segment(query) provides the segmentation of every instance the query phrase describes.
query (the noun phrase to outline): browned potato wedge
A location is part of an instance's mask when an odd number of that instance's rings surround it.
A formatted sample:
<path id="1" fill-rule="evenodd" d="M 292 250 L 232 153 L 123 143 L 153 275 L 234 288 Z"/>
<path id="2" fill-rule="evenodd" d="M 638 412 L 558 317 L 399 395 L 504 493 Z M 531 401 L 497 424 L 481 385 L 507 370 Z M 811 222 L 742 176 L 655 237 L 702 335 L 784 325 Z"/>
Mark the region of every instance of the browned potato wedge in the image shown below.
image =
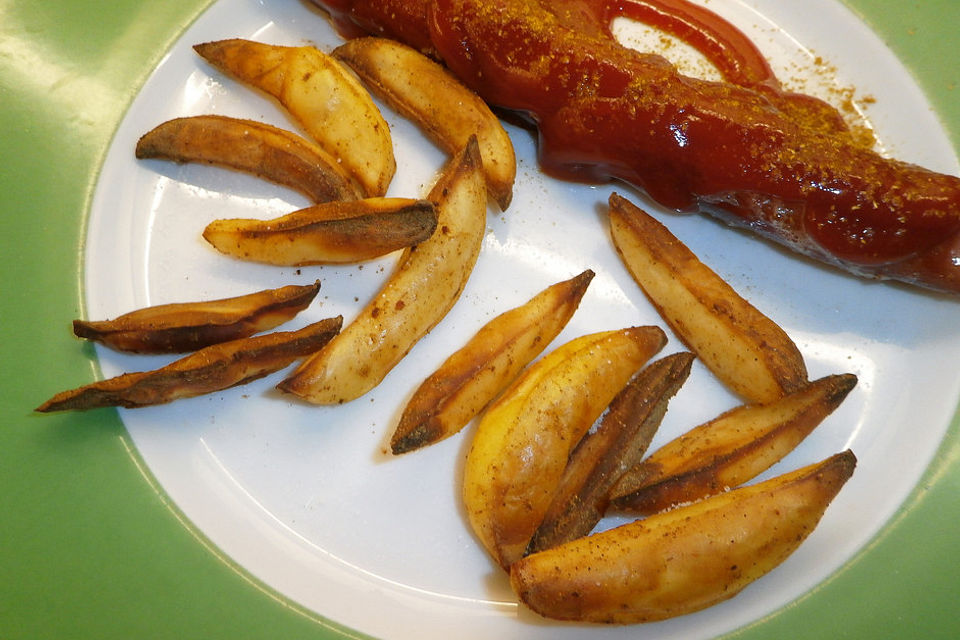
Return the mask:
<path id="1" fill-rule="evenodd" d="M 231 298 L 199 302 L 163 304 L 140 309 L 106 321 L 74 320 L 73 331 L 79 337 L 97 341 L 117 350 L 140 353 L 185 353 L 218 343 L 245 337 L 271 329 L 293 318 L 313 301 L 320 289 L 320 281 L 310 285 L 292 285 Z"/>
<path id="2" fill-rule="evenodd" d="M 571 455 L 548 510 L 528 546 L 527 553 L 535 553 L 589 534 L 607 510 L 609 492 L 623 472 L 640 462 L 661 422 L 670 399 L 679 389 L 688 377 L 693 360 L 692 353 L 680 352 L 665 357 L 647 366 L 615 397 L 597 429 L 585 435 Z"/>
<path id="3" fill-rule="evenodd" d="M 235 340 L 206 347 L 159 369 L 145 372 L 128 373 L 57 394 L 37 408 L 38 412 L 89 409 L 110 406 L 133 408 L 166 403 L 182 398 L 192 397 L 247 383 L 280 369 L 298 359 L 315 352 L 328 342 L 339 330 L 343 318 L 338 317 L 320 321 L 294 332 L 277 332 Z"/>
<path id="4" fill-rule="evenodd" d="M 789 453 L 830 414 L 838 407 L 857 383 L 856 376 L 845 374 L 822 378 L 797 391 L 767 405 L 746 405 L 731 410 L 711 421 L 693 429 L 663 446 L 625 474 L 612 491 L 613 508 L 636 513 L 650 513 L 741 485 L 765 470 Z"/>
<path id="5" fill-rule="evenodd" d="M 272 220 L 238 219 L 216 220 L 206 227 L 202 236 L 220 252 L 241 259 L 282 266 L 295 266 L 317 264 L 352 263 L 371 259 L 426 241 L 434 232 L 437 225 L 437 214 L 433 203 L 427 200 L 383 197 L 315 205 Z"/>
<path id="6" fill-rule="evenodd" d="M 857 460 L 848 450 L 826 460 L 758 484 L 745 487 L 570 542 L 525 558 L 510 566 L 511 584 L 522 601 L 540 615 L 560 620 L 626 624 L 660 620 L 694 612 L 730 598 L 783 562 L 814 529 L 832 500 L 852 474 Z"/>
<path id="7" fill-rule="evenodd" d="M 368 37 L 352 39 L 335 49 L 332 55 L 351 67 L 364 82 L 391 107 L 417 124 L 431 140 L 448 153 L 458 153 L 473 133 L 477 136 L 489 193 L 504 211 L 510 204 L 516 172 L 516 160 L 512 142 L 498 119 L 487 104 L 442 66 L 414 49 L 396 41 L 383 38 Z"/>
<path id="8" fill-rule="evenodd" d="M 807 382 L 806 366 L 799 350 L 784 330 L 744 299 L 718 275 L 705 265 L 663 225 L 621 196 L 612 194 L 609 201 L 611 230 L 616 249 L 630 272 L 667 323 L 707 367 L 729 388 L 751 402 L 769 402 L 801 387 Z"/>
<path id="9" fill-rule="evenodd" d="M 245 172 L 298 191 L 314 202 L 357 199 L 362 195 L 355 183 L 321 147 L 291 132 L 260 122 L 215 115 L 203 115 L 173 119 L 163 123 L 141 137 L 136 146 L 136 157 L 142 159 L 156 158 L 182 163 L 203 163 Z"/>
<path id="10" fill-rule="evenodd" d="M 355 76 L 337 60 L 315 48 L 307 46 L 295 47 L 279 46 L 239 39 L 232 39 L 195 45 L 194 49 L 211 64 L 241 81 L 274 97 L 322 148 L 359 183 L 365 196 L 384 196 L 396 169 L 390 129 L 370 95 Z"/>
<path id="11" fill-rule="evenodd" d="M 563 329 L 578 306 L 595 273 L 588 270 L 573 278 L 550 286 L 523 305 L 497 316 L 478 331 L 465 346 L 450 356 L 415 392 L 406 407 L 391 440 L 393 454 L 409 452 L 446 438 L 458 432 L 469 422 L 527 366 Z"/>
<path id="12" fill-rule="evenodd" d="M 355 399 L 373 389 L 422 337 L 446 315 L 458 299 L 476 263 L 486 227 L 486 193 L 476 139 L 472 138 L 462 153 L 448 163 L 428 196 L 435 205 L 438 215 L 437 231 L 428 240 L 405 251 L 394 272 L 377 295 L 344 330 L 322 350 L 302 364 L 277 387 L 316 404 L 338 404 Z"/>
<path id="13" fill-rule="evenodd" d="M 505 568 L 522 556 L 548 508 L 572 450 L 614 397 L 649 358 L 663 347 L 666 338 L 661 328 L 649 326 L 593 333 L 565 343 L 530 366 L 483 415 L 471 443 L 464 470 L 463 499 L 471 526 L 483 545 L 497 563 Z"/>

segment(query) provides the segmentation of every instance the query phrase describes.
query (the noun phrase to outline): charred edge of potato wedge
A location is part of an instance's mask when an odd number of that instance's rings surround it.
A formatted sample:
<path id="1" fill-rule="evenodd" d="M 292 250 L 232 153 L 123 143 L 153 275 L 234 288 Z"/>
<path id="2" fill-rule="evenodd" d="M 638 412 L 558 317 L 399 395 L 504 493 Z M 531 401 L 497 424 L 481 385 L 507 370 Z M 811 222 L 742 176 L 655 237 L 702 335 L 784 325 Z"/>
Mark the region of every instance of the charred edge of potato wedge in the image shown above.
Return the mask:
<path id="1" fill-rule="evenodd" d="M 77 337 L 99 342 L 116 350 L 137 353 L 185 353 L 219 343 L 246 337 L 271 329 L 291 319 L 310 305 L 320 290 L 320 280 L 311 285 L 290 285 L 235 297 L 206 301 L 157 305 L 130 312 L 111 320 L 99 321 L 73 320 L 73 331 Z"/>
<path id="2" fill-rule="evenodd" d="M 321 320 L 295 332 L 277 332 L 235 340 L 206 347 L 159 369 L 145 372 L 128 373 L 57 394 L 37 408 L 38 412 L 81 410 L 112 406 L 134 408 L 167 403 L 178 399 L 206 394 L 250 382 L 282 368 L 296 360 L 315 352 L 326 344 L 340 329 L 342 317 Z"/>
<path id="3" fill-rule="evenodd" d="M 825 460 L 754 485 L 744 487 L 598 533 L 526 557 L 510 566 L 510 583 L 522 602 L 534 611 L 548 618 L 571 621 L 623 624 L 656 621 L 692 613 L 731 598 L 788 558 L 817 526 L 827 508 L 854 471 L 857 458 L 848 450 Z"/>
<path id="4" fill-rule="evenodd" d="M 161 159 L 181 163 L 201 163 L 244 172 L 297 191 L 314 202 L 322 202 L 359 199 L 363 195 L 351 178 L 341 170 L 334 159 L 318 145 L 291 132 L 261 122 L 218 115 L 201 115 L 173 119 L 160 124 L 139 139 L 135 149 L 137 159 Z"/>
<path id="5" fill-rule="evenodd" d="M 574 313 L 594 276 L 594 271 L 586 270 L 574 278 L 551 285 L 524 304 L 499 315 L 486 324 L 461 348 L 444 361 L 439 368 L 420 385 L 408 402 L 391 438 L 391 450 L 396 455 L 413 451 L 451 436 L 458 432 L 468 423 L 514 379 L 524 367 L 543 351 L 567 324 Z"/>
<path id="6" fill-rule="evenodd" d="M 857 377 L 851 374 L 830 375 L 812 382 L 807 386 L 767 405 L 747 405 L 735 408 L 667 443 L 623 476 L 611 492 L 611 509 L 636 514 L 652 513 L 674 505 L 724 491 L 747 482 L 779 461 L 798 445 L 840 405 L 857 383 Z"/>
<path id="7" fill-rule="evenodd" d="M 222 219 L 211 222 L 203 232 L 204 239 L 223 254 L 244 260 L 282 266 L 355 263 L 372 259 L 427 241 L 437 229 L 438 217 L 434 203 L 428 200 L 383 197 L 321 204 L 269 220 L 245 219 Z"/>
<path id="8" fill-rule="evenodd" d="M 634 278 L 668 325 L 712 372 L 733 392 L 752 402 L 770 402 L 807 384 L 807 371 L 801 352 L 783 329 L 743 298 L 727 283 L 708 267 L 661 223 L 618 194 L 611 194 L 609 201 L 611 233 L 616 250 Z"/>
<path id="9" fill-rule="evenodd" d="M 587 433 L 571 454 L 550 506 L 527 547 L 526 554 L 535 553 L 589 534 L 607 511 L 609 492 L 624 471 L 640 462 L 667 411 L 667 405 L 689 376 L 694 356 L 686 351 L 666 356 L 648 365 L 635 376 L 613 400 L 596 430 Z"/>
<path id="10" fill-rule="evenodd" d="M 486 103 L 445 68 L 413 48 L 393 40 L 373 37 L 351 39 L 333 50 L 332 55 L 350 67 L 370 89 L 396 111 L 418 125 L 425 135 L 447 153 L 457 153 L 473 133 L 477 136 L 489 193 L 502 210 L 506 210 L 511 201 L 516 172 L 516 160 L 512 142 L 499 120 Z"/>

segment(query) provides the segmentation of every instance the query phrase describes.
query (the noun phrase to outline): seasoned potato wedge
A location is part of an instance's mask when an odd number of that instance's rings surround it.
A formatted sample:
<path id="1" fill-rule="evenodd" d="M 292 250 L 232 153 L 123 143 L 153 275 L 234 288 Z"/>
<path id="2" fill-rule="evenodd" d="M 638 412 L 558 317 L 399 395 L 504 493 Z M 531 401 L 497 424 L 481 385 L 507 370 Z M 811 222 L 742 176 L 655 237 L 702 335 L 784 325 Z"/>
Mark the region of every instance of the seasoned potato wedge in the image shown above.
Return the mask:
<path id="1" fill-rule="evenodd" d="M 89 409 L 110 406 L 133 408 L 167 403 L 177 399 L 196 396 L 247 383 L 287 366 L 294 361 L 315 352 L 328 342 L 339 330 L 343 318 L 338 317 L 320 321 L 294 332 L 276 332 L 213 345 L 195 352 L 159 369 L 145 372 L 128 373 L 57 394 L 36 409 L 40 412 Z"/>
<path id="2" fill-rule="evenodd" d="M 649 358 L 663 347 L 666 337 L 661 329 L 650 326 L 600 332 L 577 338 L 560 346 L 530 366 L 483 415 L 472 440 L 464 469 L 463 499 L 471 526 L 483 545 L 497 563 L 505 568 L 522 556 L 548 508 L 573 448 L 626 383 Z"/>
<path id="3" fill-rule="evenodd" d="M 282 266 L 295 266 L 317 264 L 350 263 L 367 260 L 426 241 L 436 231 L 437 215 L 433 203 L 427 200 L 379 197 L 341 202 L 322 203 L 272 220 L 238 219 L 216 220 L 206 227 L 202 236 L 220 252 L 241 259 Z"/>
<path id="4" fill-rule="evenodd" d="M 350 66 L 367 86 L 400 114 L 412 120 L 442 149 L 451 154 L 459 152 L 472 134 L 477 136 L 489 193 L 504 211 L 510 204 L 516 172 L 516 160 L 512 142 L 498 119 L 483 100 L 465 86 L 444 67 L 412 48 L 393 40 L 382 38 L 366 37 L 351 39 L 333 51 L 333 56 Z"/>
<path id="5" fill-rule="evenodd" d="M 376 296 L 343 331 L 322 350 L 306 361 L 277 387 L 313 403 L 328 405 L 350 401 L 373 389 L 425 334 L 445 316 L 458 299 L 476 263 L 486 226 L 486 193 L 476 139 L 472 137 L 464 150 L 446 165 L 427 198 L 435 204 L 438 215 L 437 231 L 428 240 L 405 251 L 396 269 Z"/>
<path id="6" fill-rule="evenodd" d="M 730 389 L 751 402 L 769 402 L 801 387 L 807 382 L 806 366 L 799 350 L 783 329 L 745 300 L 734 289 L 702 262 L 662 224 L 619 195 L 612 194 L 609 201 L 611 232 L 616 249 L 630 272 L 666 322 L 709 369 Z"/>
<path id="7" fill-rule="evenodd" d="M 607 510 L 609 492 L 623 472 L 640 462 L 661 422 L 670 399 L 679 389 L 688 377 L 693 360 L 692 353 L 680 352 L 665 357 L 650 364 L 634 377 L 612 401 L 598 428 L 585 436 L 572 453 L 553 497 L 551 504 L 528 546 L 527 553 L 535 553 L 589 534 Z"/>
<path id="8" fill-rule="evenodd" d="M 767 405 L 746 405 L 731 410 L 711 421 L 691 430 L 660 448 L 624 475 L 612 491 L 612 506 L 617 509 L 637 513 L 652 513 L 679 503 L 687 502 L 743 484 L 776 463 L 792 450 L 840 405 L 857 383 L 857 378 L 849 374 L 828 376 Z"/>
<path id="9" fill-rule="evenodd" d="M 701 501 L 579 539 L 519 560 L 510 567 L 511 584 L 522 601 L 539 614 L 554 619 L 622 624 L 655 621 L 690 613 L 730 598 L 783 562 L 814 529 L 832 500 L 852 474 L 857 460 L 848 450 L 817 463 L 764 482 L 723 493 Z"/>
<path id="10" fill-rule="evenodd" d="M 351 72 L 334 58 L 311 46 L 291 47 L 274 45 L 239 39 L 231 39 L 195 45 L 194 49 L 204 58 L 219 69 L 275 98 L 316 142 L 359 183 L 366 197 L 385 195 L 396 168 L 390 130 L 369 93 Z"/>
<path id="11" fill-rule="evenodd" d="M 156 158 L 182 163 L 203 163 L 245 172 L 298 191 L 314 202 L 357 199 L 363 195 L 354 181 L 322 147 L 291 132 L 260 122 L 217 115 L 202 115 L 172 119 L 159 125 L 140 138 L 135 149 L 136 157 L 142 159 Z"/>
<path id="12" fill-rule="evenodd" d="M 406 406 L 391 440 L 393 454 L 409 452 L 448 437 L 458 432 L 518 375 L 564 328 L 578 306 L 595 273 L 588 270 L 573 278 L 550 286 L 527 302 L 496 317 L 481 328 L 463 347 L 453 354 L 420 385 Z"/>
<path id="13" fill-rule="evenodd" d="M 292 285 L 231 298 L 208 301 L 157 305 L 137 310 L 106 321 L 74 320 L 73 331 L 79 337 L 97 341 L 117 350 L 139 353 L 186 353 L 214 344 L 242 338 L 271 329 L 293 318 L 313 301 L 320 289 L 320 281 L 310 285 Z"/>

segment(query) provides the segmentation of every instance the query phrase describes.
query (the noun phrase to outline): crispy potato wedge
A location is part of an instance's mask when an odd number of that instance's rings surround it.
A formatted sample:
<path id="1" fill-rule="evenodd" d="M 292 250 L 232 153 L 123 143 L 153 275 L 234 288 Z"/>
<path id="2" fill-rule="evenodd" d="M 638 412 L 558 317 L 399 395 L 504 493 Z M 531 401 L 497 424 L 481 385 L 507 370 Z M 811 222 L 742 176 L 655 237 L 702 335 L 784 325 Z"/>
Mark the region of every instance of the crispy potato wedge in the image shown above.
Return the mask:
<path id="1" fill-rule="evenodd" d="M 320 321 L 297 331 L 277 332 L 220 343 L 202 349 L 153 371 L 129 373 L 59 393 L 39 406 L 35 411 L 42 412 L 88 409 L 111 406 L 134 408 L 167 403 L 178 399 L 206 394 L 250 382 L 282 368 L 296 360 L 315 352 L 326 344 L 340 329 L 342 318 L 338 317 Z"/>
<path id="2" fill-rule="evenodd" d="M 544 550 L 589 534 L 605 514 L 610 490 L 624 472 L 640 462 L 661 422 L 670 400 L 687 379 L 694 357 L 688 352 L 679 352 L 667 356 L 650 364 L 634 377 L 612 401 L 598 428 L 584 436 L 572 453 L 548 509 L 527 548 L 527 554 Z"/>
<path id="3" fill-rule="evenodd" d="M 630 272 L 666 322 L 707 367 L 730 389 L 751 402 L 770 402 L 803 386 L 807 381 L 806 367 L 800 351 L 784 330 L 739 295 L 733 288 L 702 262 L 663 225 L 621 196 L 612 193 L 609 201 L 611 233 L 617 251 Z"/>
<path id="4" fill-rule="evenodd" d="M 277 387 L 313 403 L 325 405 L 340 404 L 357 398 L 374 388 L 420 339 L 446 315 L 458 299 L 476 263 L 486 226 L 486 193 L 476 139 L 472 137 L 464 150 L 446 165 L 427 198 L 435 204 L 438 215 L 437 231 L 426 241 L 405 251 L 387 282 L 375 297 L 342 332 L 323 349 L 301 365 Z"/>
<path id="5" fill-rule="evenodd" d="M 73 320 L 74 335 L 102 343 L 116 350 L 139 353 L 186 353 L 214 344 L 246 337 L 271 329 L 291 319 L 310 305 L 320 290 L 320 281 L 310 285 L 292 285 L 235 297 L 209 301 L 156 305 L 124 314 L 112 320 L 98 321 Z"/>
<path id="6" fill-rule="evenodd" d="M 427 240 L 436 230 L 438 216 L 433 203 L 428 200 L 377 197 L 358 200 L 324 203 L 303 209 L 272 220 L 242 219 L 222 219 L 209 223 L 202 236 L 220 252 L 241 259 L 282 266 L 293 266 L 358 262 L 382 256 Z"/>
<path id="7" fill-rule="evenodd" d="M 574 313 L 595 273 L 588 269 L 575 277 L 546 288 L 526 303 L 497 316 L 485 325 L 460 349 L 453 354 L 419 386 L 409 401 L 391 438 L 391 449 L 394 454 L 406 453 L 444 439 L 458 432 L 477 415 L 560 333 Z"/>
<path id="8" fill-rule="evenodd" d="M 239 39 L 201 43 L 194 47 L 198 54 L 222 71 L 275 98 L 299 124 L 362 188 L 363 194 L 369 197 L 385 195 L 396 168 L 392 139 L 389 128 L 371 96 L 355 76 L 341 62 L 315 48 L 308 46 L 294 47 L 280 46 Z"/>
<path id="9" fill-rule="evenodd" d="M 245 172 L 300 192 L 312 201 L 317 203 L 339 200 L 353 200 L 363 196 L 358 186 L 323 148 L 291 132 L 260 122 L 217 115 L 203 115 L 173 119 L 159 125 L 139 138 L 135 151 L 138 159 L 160 159 L 183 163 L 202 163 Z"/>
<path id="10" fill-rule="evenodd" d="M 521 600 L 535 612 L 552 619 L 622 624 L 655 621 L 694 612 L 730 598 L 783 562 L 815 528 L 832 500 L 852 474 L 857 460 L 848 450 L 825 460 L 764 482 L 727 492 L 683 507 L 664 512 L 531 555 L 513 564 L 510 569 L 511 584 Z"/>
<path id="11" fill-rule="evenodd" d="M 415 122 L 428 137 L 443 150 L 451 154 L 458 153 L 473 133 L 477 136 L 489 193 L 503 211 L 509 207 L 516 174 L 516 160 L 512 142 L 500 122 L 485 102 L 442 66 L 416 50 L 394 40 L 372 37 L 351 39 L 333 51 L 332 55 L 352 68 L 370 89 L 397 112 Z"/>
<path id="12" fill-rule="evenodd" d="M 573 448 L 626 383 L 649 358 L 664 346 L 666 338 L 661 328 L 650 326 L 600 332 L 579 337 L 560 346 L 530 366 L 488 409 L 479 422 L 466 459 L 463 484 L 463 499 L 472 529 L 494 560 L 505 569 L 522 556 L 549 506 Z"/>
<path id="13" fill-rule="evenodd" d="M 698 499 L 745 483 L 777 462 L 792 450 L 840 405 L 857 383 L 857 378 L 850 374 L 828 376 L 767 405 L 745 405 L 731 410 L 711 421 L 691 430 L 660 448 L 639 464 L 623 475 L 611 492 L 613 509 L 635 513 L 652 513 L 677 504 Z"/>

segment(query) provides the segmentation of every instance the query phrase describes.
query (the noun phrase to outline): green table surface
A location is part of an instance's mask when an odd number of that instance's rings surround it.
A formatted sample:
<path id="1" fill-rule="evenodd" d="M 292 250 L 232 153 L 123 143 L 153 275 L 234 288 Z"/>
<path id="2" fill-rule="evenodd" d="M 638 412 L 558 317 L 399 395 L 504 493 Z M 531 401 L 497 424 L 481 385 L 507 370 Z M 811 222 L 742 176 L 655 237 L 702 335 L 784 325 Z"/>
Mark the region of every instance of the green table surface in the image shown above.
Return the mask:
<path id="1" fill-rule="evenodd" d="M 81 267 L 86 215 L 99 168 L 116 126 L 147 76 L 186 26 L 210 4 L 210 0 L 169 0 L 162 2 L 71 0 L 0 0 L 0 403 L 0 639 L 74 638 L 333 638 L 341 635 L 337 628 L 271 592 L 228 561 L 185 521 L 143 468 L 118 416 L 110 411 L 40 417 L 31 410 L 55 390 L 88 382 L 97 375 L 92 349 L 78 349 L 68 321 L 82 315 Z M 797 602 L 732 635 L 738 638 L 952 638 L 960 635 L 960 534 L 960 426 L 956 418 L 926 475 L 889 526 L 837 574 Z M 950 132 L 954 146 L 960 148 L 959 1 L 845 0 L 889 45 L 913 73 Z"/>

